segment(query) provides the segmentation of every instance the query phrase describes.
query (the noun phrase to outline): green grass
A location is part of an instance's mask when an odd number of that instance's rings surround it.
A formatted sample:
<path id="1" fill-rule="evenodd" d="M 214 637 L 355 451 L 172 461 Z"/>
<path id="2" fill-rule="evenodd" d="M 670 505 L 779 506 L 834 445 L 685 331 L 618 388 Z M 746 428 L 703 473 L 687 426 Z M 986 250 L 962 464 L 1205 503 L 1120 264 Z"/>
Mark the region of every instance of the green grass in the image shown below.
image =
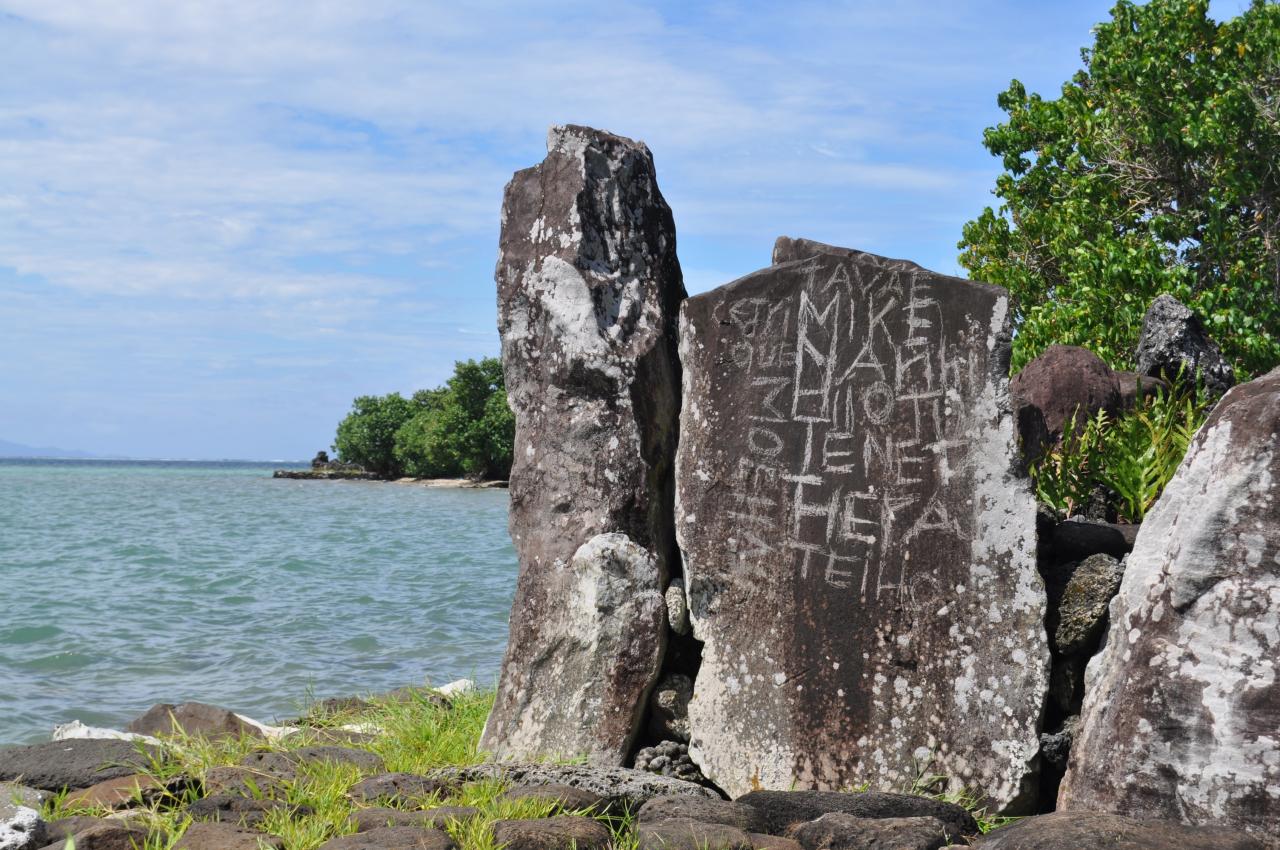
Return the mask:
<path id="1" fill-rule="evenodd" d="M 320 743 L 336 743 L 328 737 L 347 724 L 377 731 L 372 741 L 341 745 L 373 751 L 383 758 L 387 771 L 421 774 L 435 768 L 481 763 L 478 741 L 493 700 L 493 692 L 474 692 L 455 696 L 447 710 L 422 697 L 404 701 L 374 701 L 368 709 L 306 716 L 316 729 L 271 743 L 249 737 L 211 742 L 204 738 L 179 735 L 167 737 L 166 757 L 153 759 L 142 772 L 166 782 L 182 775 L 200 781 L 216 767 L 237 765 L 249 753 L 266 749 L 284 752 Z M 326 841 L 355 831 L 351 816 L 360 806 L 346 794 L 352 785 L 371 773 L 346 764 L 303 762 L 293 780 L 273 785 L 264 780 L 250 791 L 253 797 L 279 799 L 291 805 L 267 814 L 260 831 L 283 838 L 285 850 L 314 850 Z M 501 781 L 480 781 L 465 784 L 456 794 L 401 799 L 385 805 L 410 811 L 446 805 L 474 807 L 480 811 L 476 818 L 450 822 L 446 828 L 462 850 L 496 850 L 491 828 L 496 820 L 545 817 L 553 813 L 556 805 L 547 801 L 501 799 L 507 788 Z M 182 809 L 199 797 L 194 787 L 184 791 L 168 792 L 133 807 L 134 816 L 150 835 L 141 850 L 171 850 L 192 822 Z M 944 792 L 945 780 L 923 774 L 904 791 L 961 805 L 973 814 L 984 834 L 1012 819 L 988 816 L 979 794 Z M 636 850 L 638 841 L 632 812 L 609 815 L 588 811 L 568 813 L 595 817 L 611 830 L 614 850 Z M 65 793 L 47 799 L 42 813 L 47 821 L 74 815 L 105 816 L 107 810 L 71 806 Z M 305 815 L 295 807 L 306 806 Z"/>

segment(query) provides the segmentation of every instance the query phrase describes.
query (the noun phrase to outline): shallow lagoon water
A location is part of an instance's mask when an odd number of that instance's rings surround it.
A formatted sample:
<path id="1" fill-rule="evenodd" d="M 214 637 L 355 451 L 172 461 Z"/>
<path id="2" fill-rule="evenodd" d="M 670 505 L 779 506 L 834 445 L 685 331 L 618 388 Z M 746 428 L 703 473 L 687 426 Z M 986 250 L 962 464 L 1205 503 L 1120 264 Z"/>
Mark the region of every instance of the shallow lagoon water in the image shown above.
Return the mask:
<path id="1" fill-rule="evenodd" d="M 492 685 L 501 660 L 516 572 L 515 554 L 506 531 L 508 501 L 506 491 L 429 488 L 373 482 L 320 482 L 271 479 L 269 464 L 17 461 L 0 461 L 0 744 L 45 740 L 54 724 L 76 719 L 92 725 L 118 726 L 156 702 L 208 701 L 267 720 L 292 716 L 306 698 L 372 692 L 427 681 L 439 684 L 464 676 Z"/>

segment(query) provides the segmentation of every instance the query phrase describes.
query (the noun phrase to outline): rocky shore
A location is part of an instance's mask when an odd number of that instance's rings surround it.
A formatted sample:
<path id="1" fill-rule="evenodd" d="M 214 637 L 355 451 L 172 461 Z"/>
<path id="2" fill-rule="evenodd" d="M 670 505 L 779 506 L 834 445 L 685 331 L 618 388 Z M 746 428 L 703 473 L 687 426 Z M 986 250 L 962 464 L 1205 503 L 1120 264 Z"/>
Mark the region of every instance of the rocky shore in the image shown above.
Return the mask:
<path id="1" fill-rule="evenodd" d="M 638 769 L 578 764 L 532 763 L 483 764 L 474 744 L 491 699 L 462 682 L 439 689 L 408 688 L 372 697 L 325 700 L 288 725 L 270 726 L 219 707 L 196 703 L 158 704 L 119 730 L 62 725 L 49 743 L 0 749 L 0 850 L 64 850 L 70 837 L 81 850 L 163 847 L 184 850 L 484 850 L 498 846 L 511 850 L 857 850 L 864 848 L 925 850 L 966 844 L 991 850 L 1077 850 L 1085 847 L 1122 846 L 1131 850 L 1263 850 L 1261 840 L 1229 831 L 1159 824 L 1094 813 L 1049 814 L 1005 825 L 944 797 L 882 791 L 752 791 L 730 801 L 709 785 Z"/>

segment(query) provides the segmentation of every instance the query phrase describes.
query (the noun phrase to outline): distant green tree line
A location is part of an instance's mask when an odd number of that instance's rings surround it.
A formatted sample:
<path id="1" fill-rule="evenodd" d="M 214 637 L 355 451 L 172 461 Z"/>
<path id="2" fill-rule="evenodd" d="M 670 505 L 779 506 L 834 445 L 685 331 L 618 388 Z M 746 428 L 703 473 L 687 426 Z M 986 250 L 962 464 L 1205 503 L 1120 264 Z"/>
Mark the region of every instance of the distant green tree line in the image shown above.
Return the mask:
<path id="1" fill-rule="evenodd" d="M 354 463 L 386 477 L 457 477 L 505 479 L 510 471 L 514 438 L 514 418 L 507 402 L 501 363 L 496 357 L 456 362 L 454 375 L 441 387 L 415 392 L 409 399 L 396 392 L 383 396 L 360 396 L 354 400 L 351 412 L 339 423 L 333 447 L 341 461 Z"/>

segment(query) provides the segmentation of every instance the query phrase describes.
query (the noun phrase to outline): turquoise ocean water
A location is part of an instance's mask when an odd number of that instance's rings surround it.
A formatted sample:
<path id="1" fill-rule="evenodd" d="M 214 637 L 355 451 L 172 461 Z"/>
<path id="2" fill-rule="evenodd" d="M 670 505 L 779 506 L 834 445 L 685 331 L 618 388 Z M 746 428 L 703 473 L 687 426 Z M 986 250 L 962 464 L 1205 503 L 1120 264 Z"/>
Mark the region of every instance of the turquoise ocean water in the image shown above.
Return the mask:
<path id="1" fill-rule="evenodd" d="M 156 702 L 206 701 L 267 720 L 295 715 L 303 698 L 370 692 L 427 681 L 439 684 L 464 676 L 492 685 L 505 647 L 507 618 L 515 583 L 516 560 L 506 529 L 508 501 L 506 491 L 439 489 L 371 482 L 274 481 L 270 464 L 0 460 L 0 744 L 45 740 L 54 724 L 76 719 L 92 725 L 120 725 Z"/>

